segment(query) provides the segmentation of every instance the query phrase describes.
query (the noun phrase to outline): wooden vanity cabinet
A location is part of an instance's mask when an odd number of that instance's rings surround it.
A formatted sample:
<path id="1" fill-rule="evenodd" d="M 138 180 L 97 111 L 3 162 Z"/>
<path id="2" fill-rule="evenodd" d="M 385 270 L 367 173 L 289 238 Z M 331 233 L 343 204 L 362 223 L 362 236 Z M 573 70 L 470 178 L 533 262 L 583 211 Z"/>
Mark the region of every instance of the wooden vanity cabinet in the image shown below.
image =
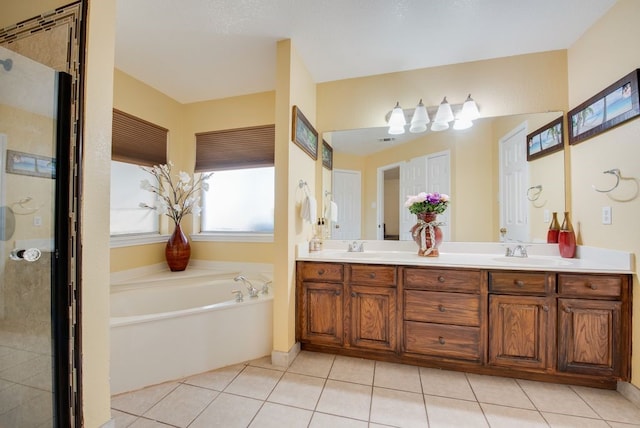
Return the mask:
<path id="1" fill-rule="evenodd" d="M 624 275 L 570 274 L 558 274 L 558 371 L 565 372 L 617 378 L 628 378 L 630 339 L 629 279 Z"/>
<path id="2" fill-rule="evenodd" d="M 489 357 L 488 361 L 490 365 L 522 369 L 535 369 L 544 371 L 552 368 L 555 337 L 555 300 L 552 294 L 555 290 L 555 275 L 541 272 L 520 272 L 502 271 L 489 273 Z"/>
<path id="3" fill-rule="evenodd" d="M 450 360 L 461 360 L 474 363 L 482 363 L 484 352 L 483 328 L 485 311 L 486 288 L 480 270 L 463 270 L 414 267 L 401 267 L 403 294 L 403 353 L 414 358 L 432 357 Z"/>

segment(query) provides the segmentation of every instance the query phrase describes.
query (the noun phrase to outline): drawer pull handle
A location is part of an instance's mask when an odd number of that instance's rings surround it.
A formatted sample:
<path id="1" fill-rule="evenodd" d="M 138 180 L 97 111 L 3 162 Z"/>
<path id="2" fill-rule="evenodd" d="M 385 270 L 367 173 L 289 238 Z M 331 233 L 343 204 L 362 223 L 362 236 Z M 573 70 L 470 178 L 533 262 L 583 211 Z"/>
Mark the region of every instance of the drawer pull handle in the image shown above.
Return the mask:
<path id="1" fill-rule="evenodd" d="M 547 305 L 543 305 L 542 308 L 544 312 L 549 312 L 549 306 Z"/>
<path id="2" fill-rule="evenodd" d="M 439 343 L 443 345 L 446 343 L 444 337 L 440 336 L 438 340 Z"/>
<path id="3" fill-rule="evenodd" d="M 445 278 L 442 276 L 438 276 L 437 280 L 439 281 L 437 282 L 443 283 L 445 282 Z"/>
<path id="4" fill-rule="evenodd" d="M 324 269 L 319 269 L 317 273 L 319 274 L 317 275 L 322 275 L 326 272 L 325 271 Z"/>
<path id="5" fill-rule="evenodd" d="M 572 309 L 571 311 L 571 307 L 567 306 L 568 307 L 564 307 L 564 311 L 567 313 L 571 313 Z"/>
<path id="6" fill-rule="evenodd" d="M 438 305 L 438 310 L 441 312 L 445 312 L 446 310 L 446 309 L 443 305 L 439 304 L 441 305 Z"/>
<path id="7" fill-rule="evenodd" d="M 524 287 L 524 281 L 520 280 L 514 280 L 514 284 L 518 287 Z"/>
<path id="8" fill-rule="evenodd" d="M 371 279 L 374 279 L 376 276 L 375 272 L 371 272 L 369 276 Z"/>
<path id="9" fill-rule="evenodd" d="M 357 297 L 357 293 L 356 292 L 352 292 L 351 295 L 353 297 Z"/>
<path id="10" fill-rule="evenodd" d="M 597 290 L 598 288 L 598 286 L 596 284 L 590 283 L 586 285 L 592 290 Z"/>
<path id="11" fill-rule="evenodd" d="M 341 291 L 337 290 L 339 291 L 335 291 L 335 295 L 338 296 L 342 295 L 341 294 Z"/>

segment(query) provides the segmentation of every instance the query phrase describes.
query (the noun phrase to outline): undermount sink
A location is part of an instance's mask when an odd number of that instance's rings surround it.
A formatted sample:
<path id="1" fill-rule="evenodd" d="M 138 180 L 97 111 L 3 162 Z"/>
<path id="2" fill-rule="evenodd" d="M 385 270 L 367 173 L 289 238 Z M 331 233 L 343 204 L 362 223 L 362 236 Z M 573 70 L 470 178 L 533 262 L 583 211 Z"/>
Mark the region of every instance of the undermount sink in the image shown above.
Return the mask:
<path id="1" fill-rule="evenodd" d="M 503 256 L 494 258 L 493 260 L 501 263 L 505 263 L 521 265 L 542 266 L 567 266 L 572 265 L 570 261 L 554 258 L 530 257 L 509 257 Z"/>

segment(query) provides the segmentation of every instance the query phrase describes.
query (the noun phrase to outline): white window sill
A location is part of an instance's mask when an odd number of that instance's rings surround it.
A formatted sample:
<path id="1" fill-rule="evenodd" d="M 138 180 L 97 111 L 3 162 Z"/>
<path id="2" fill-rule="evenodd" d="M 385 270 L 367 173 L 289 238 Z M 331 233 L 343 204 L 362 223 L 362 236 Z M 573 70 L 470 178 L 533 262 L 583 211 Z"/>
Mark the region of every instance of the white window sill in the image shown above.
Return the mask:
<path id="1" fill-rule="evenodd" d="M 273 234 L 259 233 L 225 233 L 204 232 L 196 234 L 192 234 L 190 237 L 193 241 L 206 242 L 252 242 L 256 243 L 269 242 L 274 242 Z"/>
<path id="2" fill-rule="evenodd" d="M 110 248 L 117 248 L 149 244 L 158 243 L 165 243 L 169 239 L 170 235 L 152 234 L 141 234 L 137 235 L 128 235 L 110 236 Z"/>

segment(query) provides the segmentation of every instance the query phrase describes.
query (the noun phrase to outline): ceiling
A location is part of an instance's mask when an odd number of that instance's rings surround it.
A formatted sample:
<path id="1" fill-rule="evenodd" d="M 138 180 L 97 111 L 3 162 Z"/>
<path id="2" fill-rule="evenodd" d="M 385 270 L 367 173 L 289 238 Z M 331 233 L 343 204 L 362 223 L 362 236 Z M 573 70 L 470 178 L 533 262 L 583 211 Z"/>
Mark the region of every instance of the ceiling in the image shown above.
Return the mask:
<path id="1" fill-rule="evenodd" d="M 350 78 L 522 54 L 568 48 L 617 1 L 614 0 L 241 0 L 117 0 L 115 67 L 182 103 L 187 103 L 274 90 L 276 81 L 276 42 L 289 38 L 316 83 Z"/>

